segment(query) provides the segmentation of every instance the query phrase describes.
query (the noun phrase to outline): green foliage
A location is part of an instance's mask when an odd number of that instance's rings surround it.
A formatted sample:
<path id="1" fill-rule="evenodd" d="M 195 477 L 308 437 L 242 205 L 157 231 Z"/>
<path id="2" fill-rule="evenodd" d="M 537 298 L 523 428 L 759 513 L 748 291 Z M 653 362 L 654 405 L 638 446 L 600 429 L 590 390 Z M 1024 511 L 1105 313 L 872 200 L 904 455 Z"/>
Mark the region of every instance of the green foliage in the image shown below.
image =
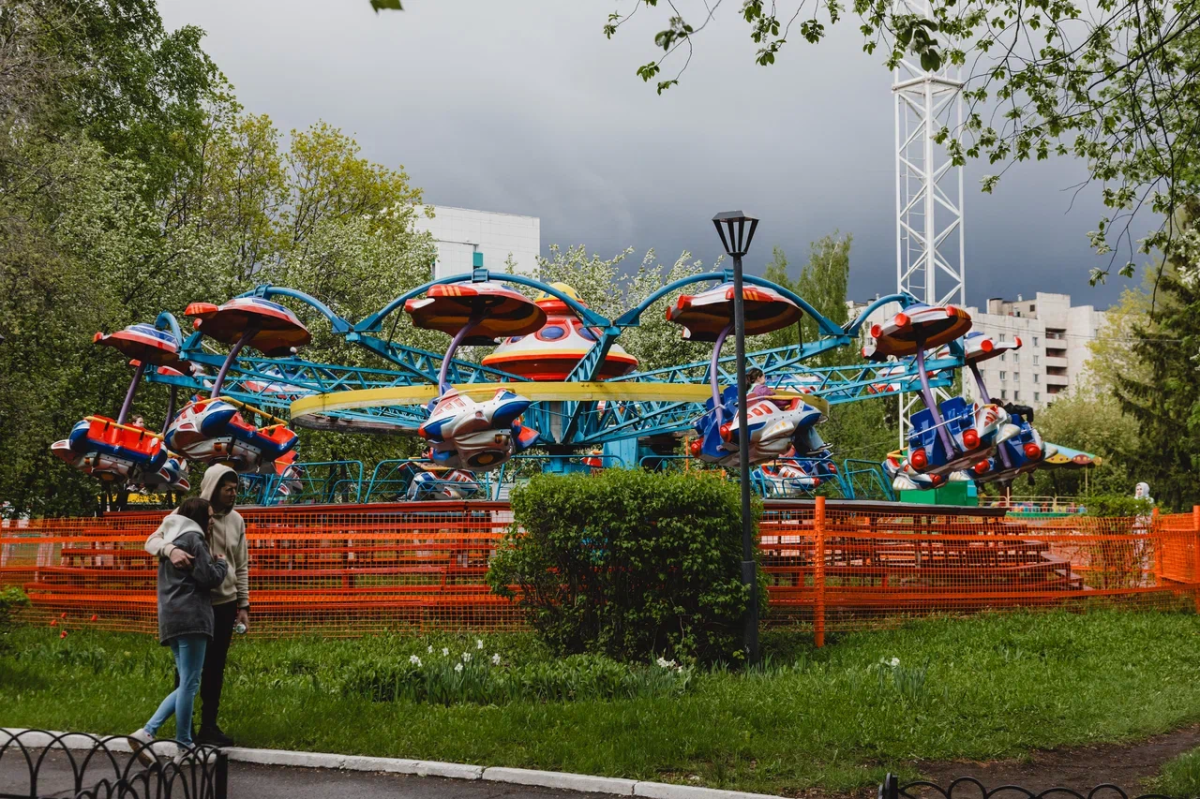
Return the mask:
<path id="1" fill-rule="evenodd" d="M 741 548 L 740 495 L 736 485 L 712 475 L 656 473 L 610 468 L 598 476 L 539 476 L 513 492 L 512 501 L 515 523 L 491 564 L 487 579 L 495 592 L 513 598 L 513 588 L 532 625 L 553 651 L 566 654 L 594 652 L 629 661 L 643 661 L 654 654 L 705 661 L 741 659 L 741 620 L 749 597 L 740 577 Z M 759 597 L 766 612 L 765 580 L 760 576 Z M 756 504 L 755 523 L 762 508 Z"/>
<path id="2" fill-rule="evenodd" d="M 836 231 L 810 244 L 809 259 L 795 278 L 789 274 L 789 263 L 785 252 L 779 247 L 773 248 L 773 259 L 766 267 L 764 277 L 789 289 L 804 299 L 817 311 L 839 327 L 848 321 L 847 296 L 852 238 L 849 234 L 842 236 Z M 767 346 L 777 347 L 815 341 L 822 335 L 815 321 L 806 314 L 802 319 L 799 326 L 782 329 L 769 335 Z M 838 365 L 846 362 L 846 353 L 835 349 L 817 356 L 807 363 L 812 366 Z"/>
<path id="3" fill-rule="evenodd" d="M 1140 479 L 1140 463 L 1135 455 L 1139 446 L 1138 424 L 1134 418 L 1123 413 L 1118 400 L 1109 390 L 1082 386 L 1067 394 L 1059 394 L 1048 407 L 1037 411 L 1035 419 L 1036 427 L 1046 441 L 1094 454 L 1102 458 L 1101 464 L 1088 470 L 1043 469 L 1033 473 L 1033 494 L 1044 496 L 1082 496 L 1086 494 L 1111 494 L 1132 495 L 1135 483 Z"/>
<path id="4" fill-rule="evenodd" d="M 1140 499 L 1128 495 L 1110 494 L 1089 495 L 1085 501 L 1085 508 L 1084 515 L 1093 517 L 1116 518 L 1149 517 L 1155 504 L 1150 500 Z"/>
<path id="5" fill-rule="evenodd" d="M 1139 432 L 1138 446 L 1130 453 L 1129 473 L 1150 484 L 1153 493 L 1168 509 L 1179 510 L 1200 503 L 1200 371 L 1196 369 L 1195 355 L 1200 349 L 1200 338 L 1195 325 L 1196 314 L 1200 311 L 1200 287 L 1193 274 L 1194 264 L 1168 268 L 1160 281 L 1154 307 L 1144 320 L 1131 325 L 1136 338 L 1129 349 L 1144 365 L 1144 369 L 1117 376 L 1115 392 L 1123 412 L 1137 421 Z"/>
<path id="6" fill-rule="evenodd" d="M 13 616 L 22 608 L 28 605 L 29 599 L 19 587 L 11 586 L 0 590 L 0 652 L 3 652 L 7 645 L 6 639 L 11 629 Z"/>

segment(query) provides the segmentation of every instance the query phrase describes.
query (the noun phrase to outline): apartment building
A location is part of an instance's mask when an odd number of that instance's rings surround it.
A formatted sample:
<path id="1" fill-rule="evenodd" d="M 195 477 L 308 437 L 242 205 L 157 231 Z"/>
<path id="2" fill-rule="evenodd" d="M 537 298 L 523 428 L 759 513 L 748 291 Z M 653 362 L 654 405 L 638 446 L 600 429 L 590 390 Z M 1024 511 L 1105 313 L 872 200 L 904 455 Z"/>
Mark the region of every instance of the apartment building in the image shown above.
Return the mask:
<path id="1" fill-rule="evenodd" d="M 490 270 L 504 271 L 506 259 L 511 255 L 520 273 L 529 274 L 535 270 L 537 257 L 540 253 L 540 218 L 536 217 L 442 206 L 431 206 L 434 215 L 431 219 L 419 213 L 414 224 L 418 230 L 431 232 L 438 251 L 433 277 L 440 278 L 472 271 L 476 253 L 483 254 L 483 265 Z"/>

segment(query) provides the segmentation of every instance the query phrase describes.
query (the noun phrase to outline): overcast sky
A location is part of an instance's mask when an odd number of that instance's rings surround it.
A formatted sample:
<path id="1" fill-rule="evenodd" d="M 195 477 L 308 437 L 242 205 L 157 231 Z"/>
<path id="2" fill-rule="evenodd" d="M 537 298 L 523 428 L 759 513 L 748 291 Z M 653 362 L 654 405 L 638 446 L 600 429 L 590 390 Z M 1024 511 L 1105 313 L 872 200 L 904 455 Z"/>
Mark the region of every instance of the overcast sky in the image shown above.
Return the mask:
<path id="1" fill-rule="evenodd" d="M 637 66 L 655 58 L 652 37 L 665 17 L 642 12 L 610 42 L 600 31 L 616 0 L 404 0 L 405 12 L 372 13 L 368 0 L 159 0 L 166 25 L 197 24 L 207 31 L 204 46 L 235 86 L 248 110 L 269 114 L 283 131 L 323 119 L 354 135 L 369 158 L 391 166 L 403 166 L 431 203 L 539 216 L 543 247 L 581 243 L 607 257 L 629 245 L 672 261 L 685 248 L 710 263 L 720 250 L 710 219 L 718 211 L 740 208 L 762 219 L 748 262 L 757 272 L 770 257 L 771 246 L 783 247 L 794 264 L 805 260 L 809 242 L 836 229 L 854 234 L 850 296 L 862 299 L 895 288 L 895 188 L 891 78 L 878 55 L 864 55 L 854 19 L 847 18 L 817 47 L 794 35 L 773 67 L 753 64 L 754 47 L 731 2 L 698 41 L 696 54 L 680 85 L 660 96 L 634 75 Z M 1104 289 L 1087 286 L 1088 268 L 1108 262 L 1091 253 L 1085 236 L 1103 213 L 1095 190 L 1071 201 L 1071 187 L 1086 175 L 1081 162 L 1066 159 L 1014 167 L 991 196 L 979 193 L 980 164 L 967 168 L 965 195 L 968 303 L 1043 291 L 1071 292 L 1076 303 L 1107 307 L 1126 282 L 1116 277 Z"/>

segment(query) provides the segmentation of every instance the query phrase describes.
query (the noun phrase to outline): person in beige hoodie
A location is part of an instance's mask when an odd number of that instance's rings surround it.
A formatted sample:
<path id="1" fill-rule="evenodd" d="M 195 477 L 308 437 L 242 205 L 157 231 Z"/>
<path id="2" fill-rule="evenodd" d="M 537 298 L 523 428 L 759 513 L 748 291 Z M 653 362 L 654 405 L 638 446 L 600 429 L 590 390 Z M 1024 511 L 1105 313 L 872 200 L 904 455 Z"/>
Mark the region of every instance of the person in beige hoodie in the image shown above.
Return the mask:
<path id="1" fill-rule="evenodd" d="M 206 650 L 199 693 L 202 702 L 200 730 L 195 737 L 196 743 L 217 746 L 232 746 L 233 742 L 217 725 L 226 661 L 235 625 L 243 625 L 243 631 L 249 628 L 249 595 L 248 554 L 244 520 L 234 508 L 238 489 L 238 474 L 225 465 L 214 465 L 207 468 L 202 478 L 200 496 L 210 502 L 213 510 L 211 548 L 213 556 L 223 556 L 229 567 L 224 579 L 211 593 L 214 616 L 212 639 Z M 144 549 L 154 557 L 168 559 L 178 569 L 190 568 L 193 559 L 189 553 L 165 540 L 161 528 L 148 538 Z"/>

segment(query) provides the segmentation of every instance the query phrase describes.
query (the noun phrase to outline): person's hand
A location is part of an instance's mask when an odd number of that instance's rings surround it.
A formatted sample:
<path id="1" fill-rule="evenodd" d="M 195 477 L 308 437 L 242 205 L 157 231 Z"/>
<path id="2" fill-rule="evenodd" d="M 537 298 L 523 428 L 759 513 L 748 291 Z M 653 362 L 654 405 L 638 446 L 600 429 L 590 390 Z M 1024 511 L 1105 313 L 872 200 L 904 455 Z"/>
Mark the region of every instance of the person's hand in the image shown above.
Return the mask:
<path id="1" fill-rule="evenodd" d="M 247 608 L 238 608 L 236 615 L 236 622 L 244 625 L 248 632 L 249 627 L 249 613 Z"/>
<path id="2" fill-rule="evenodd" d="M 222 554 L 217 554 L 216 556 L 215 554 L 215 559 L 219 561 L 223 561 L 227 558 Z"/>
<path id="3" fill-rule="evenodd" d="M 192 555 L 178 547 L 173 547 L 169 555 L 169 559 L 174 566 L 179 569 L 183 569 L 190 568 L 193 564 L 194 559 Z"/>

